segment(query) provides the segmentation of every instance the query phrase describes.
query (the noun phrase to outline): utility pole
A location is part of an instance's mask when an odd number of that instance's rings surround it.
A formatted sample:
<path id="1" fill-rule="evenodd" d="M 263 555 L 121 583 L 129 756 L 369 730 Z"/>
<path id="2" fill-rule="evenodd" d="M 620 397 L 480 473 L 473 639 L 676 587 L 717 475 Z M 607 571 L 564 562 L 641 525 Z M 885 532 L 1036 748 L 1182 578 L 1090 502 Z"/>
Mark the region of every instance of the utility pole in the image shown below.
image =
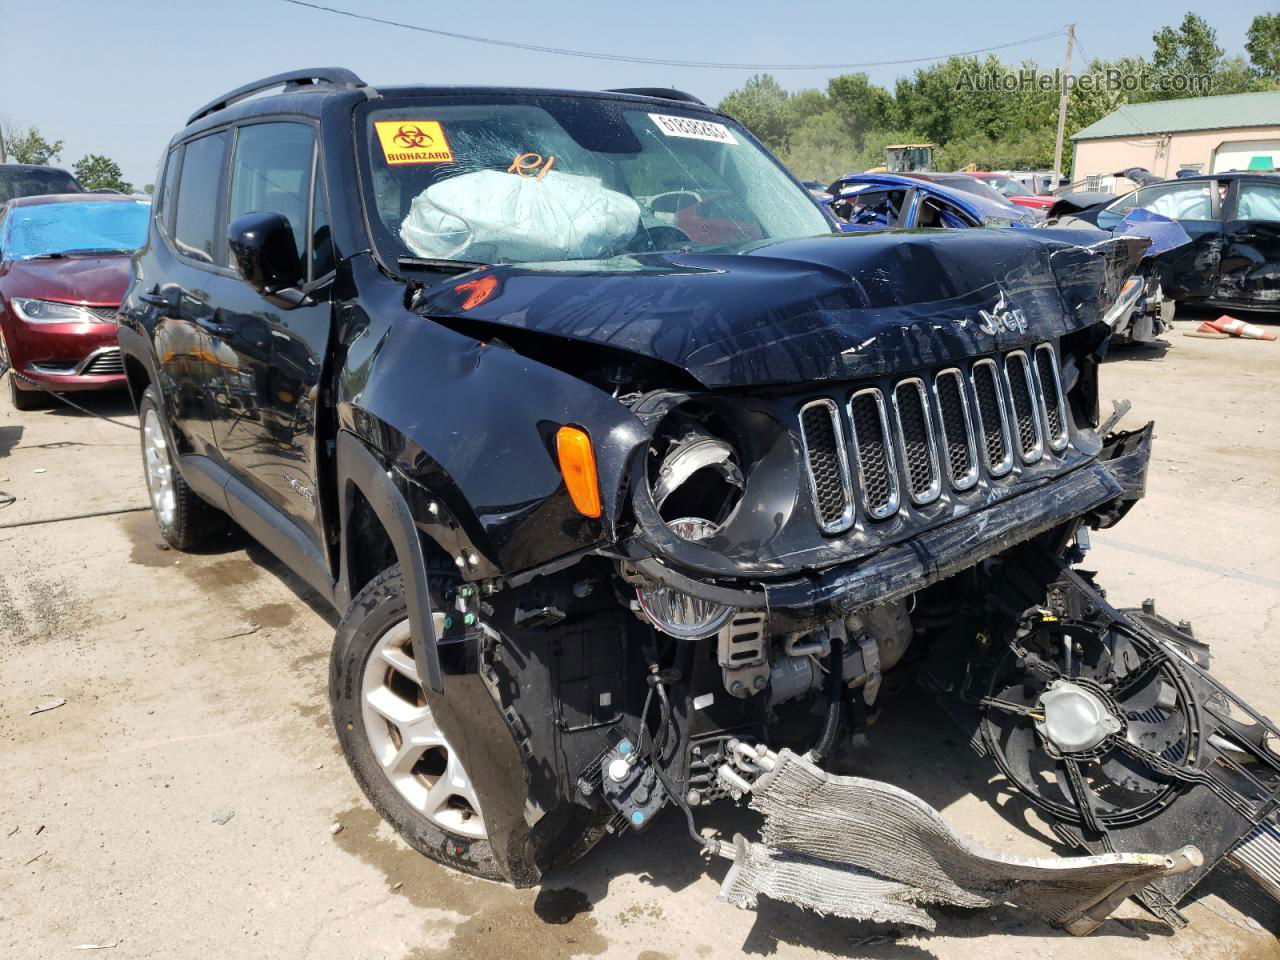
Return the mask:
<path id="1" fill-rule="evenodd" d="M 1053 180 L 1050 186 L 1050 191 L 1056 190 L 1061 176 L 1063 145 L 1068 102 L 1067 78 L 1070 74 L 1074 38 L 1075 24 L 1073 23 L 1067 26 L 1067 42 L 1065 60 L 1060 80 L 1061 86 L 1053 172 Z"/>
<path id="2" fill-rule="evenodd" d="M 0 124 L 0 164 L 8 163 L 4 138 L 3 126 Z"/>

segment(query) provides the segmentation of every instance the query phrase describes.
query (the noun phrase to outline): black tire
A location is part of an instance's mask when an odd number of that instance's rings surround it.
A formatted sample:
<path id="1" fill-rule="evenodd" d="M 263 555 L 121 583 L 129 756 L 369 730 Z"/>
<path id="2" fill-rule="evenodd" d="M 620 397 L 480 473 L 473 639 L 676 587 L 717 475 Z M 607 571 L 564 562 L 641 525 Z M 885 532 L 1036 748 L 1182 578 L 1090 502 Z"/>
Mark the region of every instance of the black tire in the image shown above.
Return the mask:
<path id="1" fill-rule="evenodd" d="M 156 506 L 155 499 L 151 497 L 153 515 L 164 539 L 172 548 L 186 551 L 228 529 L 228 516 L 200 498 L 189 486 L 181 475 L 171 443 L 166 445 L 165 452 L 172 474 L 174 509 L 171 520 L 164 519 Z M 164 410 L 158 390 L 153 384 L 144 390 L 139 407 L 139 425 L 145 424 L 148 412 L 159 418 L 159 423 L 164 424 Z M 144 478 L 146 483 L 147 440 L 144 429 L 139 431 L 143 448 Z"/>
<path id="2" fill-rule="evenodd" d="M 330 702 L 336 732 L 351 773 L 374 808 L 412 847 L 428 857 L 450 867 L 486 879 L 503 881 L 507 879 L 487 839 L 468 838 L 448 831 L 411 806 L 388 777 L 375 757 L 365 725 L 361 696 L 365 665 L 375 646 L 388 631 L 407 618 L 408 611 L 399 565 L 387 569 L 359 592 L 338 628 L 330 663 Z M 558 835 L 546 869 L 554 869 L 569 864 L 586 853 L 601 838 L 606 817 L 594 812 L 590 815 L 570 819 Z M 456 571 L 445 557 L 427 560 L 433 605 L 441 605 L 443 592 L 458 581 Z M 513 784 L 511 789 L 525 789 L 523 784 Z M 468 758 L 460 756 L 464 769 Z"/>
<path id="3" fill-rule="evenodd" d="M 11 370 L 8 376 L 9 389 L 11 404 L 16 411 L 32 411 L 46 408 L 50 406 L 49 398 L 44 392 L 38 389 L 24 389 L 17 384 L 18 376 Z"/>

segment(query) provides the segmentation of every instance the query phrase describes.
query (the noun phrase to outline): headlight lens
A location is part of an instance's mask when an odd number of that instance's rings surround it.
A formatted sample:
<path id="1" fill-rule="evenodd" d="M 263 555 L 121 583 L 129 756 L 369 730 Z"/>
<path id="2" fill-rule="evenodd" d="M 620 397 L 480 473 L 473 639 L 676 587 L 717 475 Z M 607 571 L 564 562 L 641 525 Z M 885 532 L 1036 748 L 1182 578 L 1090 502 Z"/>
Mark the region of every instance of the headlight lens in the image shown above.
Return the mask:
<path id="1" fill-rule="evenodd" d="M 664 586 L 655 585 L 637 588 L 638 601 L 644 613 L 658 629 L 678 639 L 699 640 L 713 635 L 735 615 L 736 608 L 702 600 Z M 668 521 L 669 528 L 684 540 L 696 541 L 709 537 L 718 529 L 718 525 L 702 518 L 691 517 Z"/>
<path id="2" fill-rule="evenodd" d="M 97 316 L 87 308 L 75 305 L 22 297 L 12 297 L 10 302 L 18 318 L 31 324 L 100 323 L 110 322 Z"/>

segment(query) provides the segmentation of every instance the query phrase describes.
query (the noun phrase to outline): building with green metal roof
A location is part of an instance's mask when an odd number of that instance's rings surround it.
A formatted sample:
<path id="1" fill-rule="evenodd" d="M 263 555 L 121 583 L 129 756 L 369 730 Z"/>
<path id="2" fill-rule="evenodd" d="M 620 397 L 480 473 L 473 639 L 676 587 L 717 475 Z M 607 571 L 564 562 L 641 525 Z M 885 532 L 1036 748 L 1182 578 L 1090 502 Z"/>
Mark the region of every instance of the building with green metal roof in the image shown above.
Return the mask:
<path id="1" fill-rule="evenodd" d="M 1181 168 L 1207 173 L 1234 170 L 1273 170 L 1280 166 L 1280 91 L 1264 92 L 1190 98 L 1125 105 L 1072 135 L 1074 155 L 1072 180 L 1099 179 L 1099 189 L 1109 188 L 1112 174 L 1130 167 L 1143 167 L 1162 177 L 1174 177 Z"/>

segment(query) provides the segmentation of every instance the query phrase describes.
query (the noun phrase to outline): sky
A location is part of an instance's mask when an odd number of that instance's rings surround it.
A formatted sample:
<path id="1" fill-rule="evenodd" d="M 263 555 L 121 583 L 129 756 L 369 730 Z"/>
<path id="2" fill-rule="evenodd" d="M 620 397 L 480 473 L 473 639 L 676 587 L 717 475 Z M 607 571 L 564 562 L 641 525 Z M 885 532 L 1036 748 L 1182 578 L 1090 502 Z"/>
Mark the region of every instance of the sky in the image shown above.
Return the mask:
<path id="1" fill-rule="evenodd" d="M 125 179 L 139 186 L 152 182 L 161 151 L 195 108 L 235 87 L 270 74 L 301 67 L 345 66 L 371 84 L 452 83 L 586 88 L 675 85 L 714 104 L 758 71 L 661 66 L 601 61 L 504 48 L 410 32 L 271 0 L 0 0 L 0 118 L 66 142 L 57 163 L 68 168 L 86 153 L 103 153 L 120 163 Z M 487 0 L 483 3 L 431 3 L 424 0 L 316 0 L 326 5 L 445 30 L 550 46 L 639 57 L 708 62 L 805 64 L 930 59 L 1050 33 L 1074 19 L 1084 52 L 1098 58 L 1150 53 L 1152 32 L 1182 19 L 1190 0 L 1117 4 L 1114 0 L 1075 0 L 1070 4 L 1022 4 L 915 0 L 909 4 L 748 0 L 654 0 L 641 4 L 573 4 L 550 0 Z M 1242 53 L 1246 29 L 1256 13 L 1271 12 L 1275 0 L 1239 0 L 1199 7 L 1229 54 Z M 1066 48 L 1063 36 L 996 51 L 1008 63 L 1031 57 L 1047 68 L 1059 66 Z M 771 70 L 786 89 L 824 88 L 830 76 L 851 70 Z M 874 82 L 887 85 L 927 63 L 864 67 Z"/>

